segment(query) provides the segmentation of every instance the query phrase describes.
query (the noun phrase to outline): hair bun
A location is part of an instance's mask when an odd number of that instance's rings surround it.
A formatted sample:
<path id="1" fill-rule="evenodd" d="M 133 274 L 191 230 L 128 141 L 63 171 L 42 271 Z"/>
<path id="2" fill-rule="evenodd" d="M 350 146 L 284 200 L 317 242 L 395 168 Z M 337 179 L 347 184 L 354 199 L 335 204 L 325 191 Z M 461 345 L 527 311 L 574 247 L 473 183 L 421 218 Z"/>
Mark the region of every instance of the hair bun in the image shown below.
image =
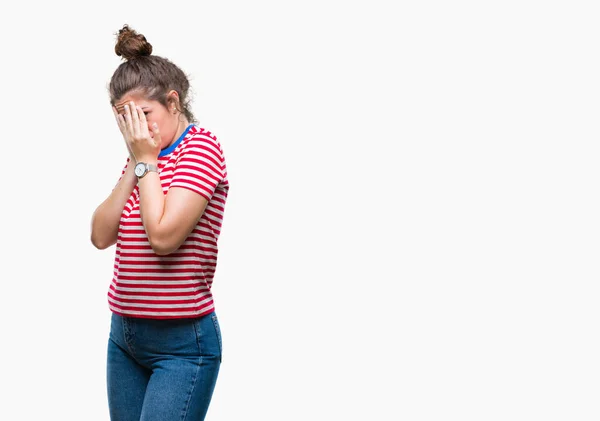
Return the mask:
<path id="1" fill-rule="evenodd" d="M 115 52 L 118 56 L 122 56 L 124 59 L 129 60 L 139 57 L 152 55 L 152 46 L 142 34 L 138 34 L 135 30 L 132 29 L 126 24 L 120 29 L 117 35 L 117 42 L 115 46 Z"/>

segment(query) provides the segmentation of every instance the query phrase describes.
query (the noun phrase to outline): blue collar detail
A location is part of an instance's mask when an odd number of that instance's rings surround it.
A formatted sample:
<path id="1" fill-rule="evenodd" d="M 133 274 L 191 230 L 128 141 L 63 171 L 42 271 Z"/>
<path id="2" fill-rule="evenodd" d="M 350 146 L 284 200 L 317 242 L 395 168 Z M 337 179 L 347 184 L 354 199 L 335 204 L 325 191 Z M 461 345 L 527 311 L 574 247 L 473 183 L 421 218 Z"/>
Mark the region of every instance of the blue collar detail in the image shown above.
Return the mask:
<path id="1" fill-rule="evenodd" d="M 193 126 L 195 124 L 190 124 L 183 132 L 180 136 L 173 144 L 166 148 L 161 150 L 161 151 L 158 156 L 158 157 L 162 157 L 167 155 L 174 151 L 175 149 L 183 139 L 185 136 Z"/>

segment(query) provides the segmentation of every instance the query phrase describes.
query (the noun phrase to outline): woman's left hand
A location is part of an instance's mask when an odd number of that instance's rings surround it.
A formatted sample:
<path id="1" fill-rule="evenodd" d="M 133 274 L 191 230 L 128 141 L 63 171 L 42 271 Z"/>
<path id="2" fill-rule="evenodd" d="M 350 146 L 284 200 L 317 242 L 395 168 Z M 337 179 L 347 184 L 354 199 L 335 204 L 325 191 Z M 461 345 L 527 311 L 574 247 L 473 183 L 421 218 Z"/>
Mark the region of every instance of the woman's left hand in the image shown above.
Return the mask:
<path id="1" fill-rule="evenodd" d="M 135 158 L 136 162 L 156 162 L 161 149 L 161 136 L 155 122 L 152 129 L 154 137 L 151 136 L 148 128 L 148 124 L 144 113 L 141 108 L 132 101 L 125 105 L 124 117 L 119 114 L 118 122 L 128 147 Z"/>

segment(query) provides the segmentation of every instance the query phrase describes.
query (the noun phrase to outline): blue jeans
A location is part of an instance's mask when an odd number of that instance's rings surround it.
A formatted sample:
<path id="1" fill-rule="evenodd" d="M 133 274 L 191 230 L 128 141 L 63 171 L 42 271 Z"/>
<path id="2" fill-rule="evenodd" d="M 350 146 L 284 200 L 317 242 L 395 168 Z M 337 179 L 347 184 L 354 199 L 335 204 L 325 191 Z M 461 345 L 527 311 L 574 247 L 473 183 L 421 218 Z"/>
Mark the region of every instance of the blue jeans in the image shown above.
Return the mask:
<path id="1" fill-rule="evenodd" d="M 198 318 L 176 319 L 152 319 L 125 317 L 112 313 L 107 355 L 107 387 L 110 421 L 203 421 L 206 415 L 216 382 L 222 358 L 222 344 L 220 328 L 216 314 L 213 312 Z"/>

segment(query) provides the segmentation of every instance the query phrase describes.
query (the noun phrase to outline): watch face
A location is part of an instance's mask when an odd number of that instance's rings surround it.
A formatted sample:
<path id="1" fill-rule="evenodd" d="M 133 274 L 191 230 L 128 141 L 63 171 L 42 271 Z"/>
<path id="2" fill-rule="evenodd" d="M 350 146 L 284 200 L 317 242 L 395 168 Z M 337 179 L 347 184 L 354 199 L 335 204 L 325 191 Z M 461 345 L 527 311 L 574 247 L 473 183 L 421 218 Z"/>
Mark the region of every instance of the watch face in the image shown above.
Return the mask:
<path id="1" fill-rule="evenodd" d="M 145 172 L 145 164 L 143 163 L 138 163 L 135 167 L 134 171 L 135 175 L 139 177 L 143 175 Z"/>

